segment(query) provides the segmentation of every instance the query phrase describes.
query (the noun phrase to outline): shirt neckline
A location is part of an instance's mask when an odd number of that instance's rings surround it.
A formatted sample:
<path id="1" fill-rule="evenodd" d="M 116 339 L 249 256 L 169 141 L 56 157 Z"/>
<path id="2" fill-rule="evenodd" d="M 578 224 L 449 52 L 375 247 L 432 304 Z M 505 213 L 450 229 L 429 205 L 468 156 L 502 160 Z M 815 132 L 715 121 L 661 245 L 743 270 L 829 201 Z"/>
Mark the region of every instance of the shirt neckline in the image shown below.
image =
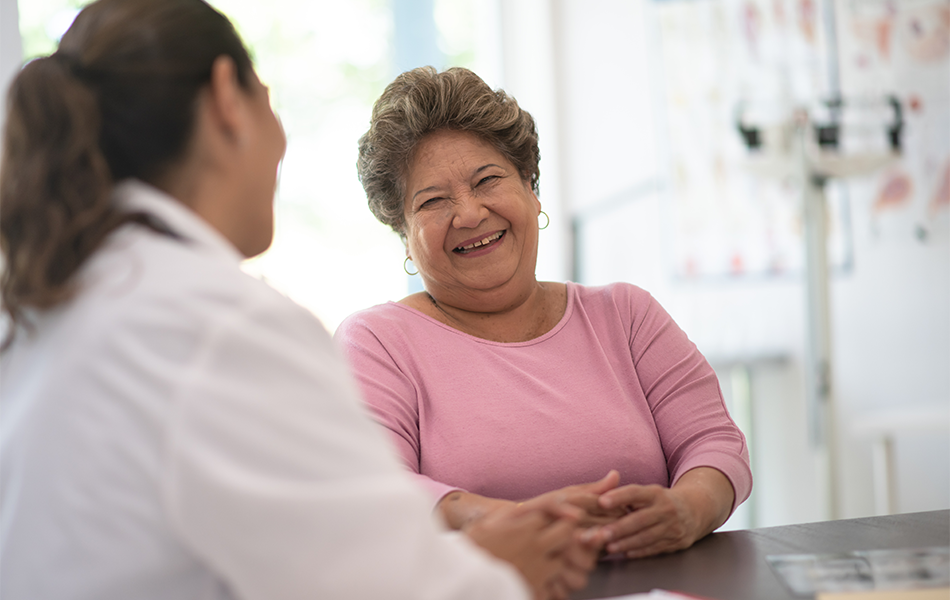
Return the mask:
<path id="1" fill-rule="evenodd" d="M 567 304 L 563 316 L 549 331 L 536 338 L 519 342 L 499 342 L 478 337 L 456 329 L 437 320 L 416 309 L 394 301 L 388 301 L 387 305 L 404 310 L 421 319 L 456 335 L 483 344 L 500 347 L 521 347 L 534 345 L 543 342 L 557 334 L 567 324 L 573 313 L 577 291 L 577 285 L 570 281 L 565 282 L 567 294 Z"/>

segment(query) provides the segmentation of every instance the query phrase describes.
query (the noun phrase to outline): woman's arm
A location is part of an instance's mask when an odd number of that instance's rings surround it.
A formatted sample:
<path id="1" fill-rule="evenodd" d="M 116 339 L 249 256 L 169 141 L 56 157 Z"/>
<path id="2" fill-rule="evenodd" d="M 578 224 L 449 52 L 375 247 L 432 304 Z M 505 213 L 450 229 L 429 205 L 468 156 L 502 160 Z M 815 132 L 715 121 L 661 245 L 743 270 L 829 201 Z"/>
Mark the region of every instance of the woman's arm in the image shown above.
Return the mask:
<path id="1" fill-rule="evenodd" d="M 710 467 L 725 477 L 733 492 L 733 503 L 730 512 L 749 496 L 752 485 L 752 476 L 745 437 L 728 414 L 716 374 L 704 357 L 657 301 L 641 290 L 646 297 L 632 301 L 633 312 L 629 337 L 630 351 L 640 385 L 646 396 L 666 459 L 671 484 L 674 488 L 685 474 L 699 467 Z"/>
<path id="2" fill-rule="evenodd" d="M 608 537 L 607 551 L 639 557 L 687 548 L 725 522 L 735 507 L 747 497 L 751 489 L 751 471 L 744 436 L 729 416 L 722 398 L 716 374 L 696 347 L 660 305 L 647 293 L 631 286 L 616 288 L 631 295 L 616 304 L 630 307 L 628 341 L 630 353 L 640 386 L 644 393 L 663 449 L 671 487 L 630 485 L 607 492 L 600 499 L 601 506 L 610 509 L 623 509 L 627 514 L 603 529 Z"/>

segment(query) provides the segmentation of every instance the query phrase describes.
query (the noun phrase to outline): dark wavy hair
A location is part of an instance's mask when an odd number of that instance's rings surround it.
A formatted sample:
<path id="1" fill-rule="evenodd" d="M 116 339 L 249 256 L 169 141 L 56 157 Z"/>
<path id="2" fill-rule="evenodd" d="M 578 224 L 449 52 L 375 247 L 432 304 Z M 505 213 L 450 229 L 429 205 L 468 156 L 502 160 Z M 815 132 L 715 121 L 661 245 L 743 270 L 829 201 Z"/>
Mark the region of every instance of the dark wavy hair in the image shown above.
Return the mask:
<path id="1" fill-rule="evenodd" d="M 491 144 L 517 168 L 523 180 L 537 193 L 539 181 L 539 159 L 538 136 L 534 120 L 528 112 L 520 108 L 515 99 L 501 90 L 493 91 L 480 77 L 466 68 L 452 68 L 440 73 L 432 67 L 421 67 L 402 73 L 385 90 L 374 106 L 369 130 L 359 139 L 358 175 L 367 196 L 369 207 L 378 220 L 405 237 L 404 199 L 407 169 L 418 143 L 429 133 L 443 129 L 466 131 L 474 134 Z"/>
<path id="2" fill-rule="evenodd" d="M 9 328 L 2 348 L 8 347 L 28 308 L 47 309 L 72 296 L 74 274 L 110 233 L 125 223 L 136 222 L 161 230 L 146 214 L 117 211 L 110 199 L 114 182 L 133 177 L 155 184 L 183 157 L 194 127 L 195 106 L 200 89 L 209 82 L 213 62 L 221 55 L 230 56 L 237 66 L 239 84 L 249 89 L 252 65 L 249 55 L 229 20 L 202 0 L 98 0 L 81 11 L 53 55 L 31 61 L 18 73 L 9 90 L 0 177 L 0 246 L 4 259 L 0 293 Z"/>

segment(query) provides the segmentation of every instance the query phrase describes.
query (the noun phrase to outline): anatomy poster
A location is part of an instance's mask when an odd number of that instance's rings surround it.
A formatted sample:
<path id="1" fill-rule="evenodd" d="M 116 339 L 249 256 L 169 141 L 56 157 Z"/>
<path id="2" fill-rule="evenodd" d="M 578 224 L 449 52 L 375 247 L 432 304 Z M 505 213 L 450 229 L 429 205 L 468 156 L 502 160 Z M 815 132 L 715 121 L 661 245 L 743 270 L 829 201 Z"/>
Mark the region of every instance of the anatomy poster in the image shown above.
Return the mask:
<path id="1" fill-rule="evenodd" d="M 736 130 L 737 119 L 762 128 L 766 141 L 777 148 L 793 114 L 804 110 L 817 119 L 828 112 L 822 103 L 839 85 L 842 95 L 864 118 L 843 135 L 842 153 L 887 150 L 886 126 L 894 119 L 885 102 L 888 94 L 899 98 L 905 120 L 903 157 L 897 163 L 860 177 L 860 182 L 834 180 L 827 185 L 830 268 L 839 271 L 850 268 L 852 219 L 860 217 L 882 235 L 936 236 L 945 226 L 950 182 L 947 146 L 950 142 L 950 65 L 947 61 L 948 0 L 835 0 L 833 13 L 827 0 L 669 0 L 654 3 L 660 42 L 659 84 L 665 98 L 664 138 L 670 166 L 669 213 L 671 259 L 675 276 L 683 278 L 718 278 L 773 277 L 801 271 L 803 262 L 800 183 L 789 177 L 752 175 L 749 168 L 750 154 Z"/>
<path id="2" fill-rule="evenodd" d="M 883 242 L 903 242 L 912 237 L 924 242 L 935 237 L 947 238 L 950 221 L 950 0 L 838 0 L 836 6 L 839 22 L 839 40 L 842 88 L 855 97 L 873 98 L 888 94 L 895 94 L 903 108 L 906 125 L 903 136 L 903 152 L 899 162 L 885 169 L 860 188 L 863 196 L 855 198 L 868 213 L 868 224 L 876 238 Z"/>

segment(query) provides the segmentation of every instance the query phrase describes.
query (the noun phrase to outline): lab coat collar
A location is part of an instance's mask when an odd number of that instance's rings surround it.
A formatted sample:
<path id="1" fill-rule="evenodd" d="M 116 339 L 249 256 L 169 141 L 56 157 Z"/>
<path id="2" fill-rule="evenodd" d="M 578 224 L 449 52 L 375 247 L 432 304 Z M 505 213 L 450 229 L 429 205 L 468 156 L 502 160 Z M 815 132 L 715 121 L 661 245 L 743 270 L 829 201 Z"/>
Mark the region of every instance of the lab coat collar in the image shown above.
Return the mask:
<path id="1" fill-rule="evenodd" d="M 159 220 L 173 232 L 191 243 L 196 244 L 230 262 L 238 264 L 245 258 L 229 240 L 184 204 L 158 189 L 139 180 L 127 179 L 116 184 L 113 193 L 113 202 L 123 210 L 146 212 Z"/>

